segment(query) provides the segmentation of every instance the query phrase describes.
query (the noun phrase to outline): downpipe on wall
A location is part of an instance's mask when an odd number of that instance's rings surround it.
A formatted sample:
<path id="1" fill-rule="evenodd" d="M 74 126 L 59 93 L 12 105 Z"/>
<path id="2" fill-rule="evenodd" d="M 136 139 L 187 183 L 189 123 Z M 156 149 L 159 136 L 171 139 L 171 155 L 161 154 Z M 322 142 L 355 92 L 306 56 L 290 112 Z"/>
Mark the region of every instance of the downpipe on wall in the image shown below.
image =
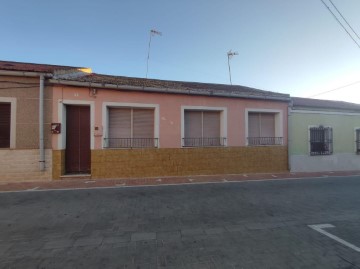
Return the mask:
<path id="1" fill-rule="evenodd" d="M 39 154 L 39 167 L 40 171 L 44 171 L 45 169 L 45 157 L 44 138 L 44 85 L 45 75 L 41 73 L 40 78 L 39 97 Z"/>

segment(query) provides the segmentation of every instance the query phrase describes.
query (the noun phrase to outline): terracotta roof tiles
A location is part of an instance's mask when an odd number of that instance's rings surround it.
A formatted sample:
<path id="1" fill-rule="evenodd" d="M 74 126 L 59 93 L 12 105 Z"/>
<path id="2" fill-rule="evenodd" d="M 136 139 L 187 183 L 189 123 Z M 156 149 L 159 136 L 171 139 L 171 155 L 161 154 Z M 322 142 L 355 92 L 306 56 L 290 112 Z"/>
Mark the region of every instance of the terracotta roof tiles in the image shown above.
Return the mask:
<path id="1" fill-rule="evenodd" d="M 4 61 L 0 61 L 0 70 L 47 73 L 52 73 L 56 83 L 64 83 L 81 82 L 97 84 L 105 88 L 110 85 L 116 88 L 121 86 L 123 90 L 127 87 L 137 88 L 136 90 L 152 91 L 168 93 L 184 93 L 209 96 L 209 95 L 229 97 L 250 98 L 270 99 L 284 101 L 289 101 L 290 97 L 288 94 L 266 91 L 254 88 L 237 85 L 220 84 L 178 81 L 174 81 L 154 79 L 150 79 L 108 75 L 92 73 L 90 68 L 55 65 Z"/>
<path id="2" fill-rule="evenodd" d="M 53 65 L 45 64 L 27 63 L 19 62 L 7 61 L 0 61 L 0 70 L 17 71 L 33 72 L 48 73 L 52 73 L 56 70 L 77 69 L 81 69 L 84 67 L 75 67 L 69 66 Z"/>
<path id="3" fill-rule="evenodd" d="M 121 76 L 113 76 L 93 73 L 91 74 L 69 79 L 73 81 L 93 83 L 98 83 L 104 85 L 108 84 L 125 86 L 146 87 L 164 89 L 164 90 L 169 89 L 185 91 L 191 91 L 199 94 L 200 95 L 204 94 L 209 95 L 213 94 L 215 95 L 224 96 L 228 94 L 238 95 L 243 95 L 249 97 L 260 97 L 264 99 L 268 97 L 277 98 L 288 99 L 290 98 L 288 94 L 266 91 L 248 87 L 237 85 L 218 84 L 193 82 L 173 81 L 153 79 L 137 78 Z"/>

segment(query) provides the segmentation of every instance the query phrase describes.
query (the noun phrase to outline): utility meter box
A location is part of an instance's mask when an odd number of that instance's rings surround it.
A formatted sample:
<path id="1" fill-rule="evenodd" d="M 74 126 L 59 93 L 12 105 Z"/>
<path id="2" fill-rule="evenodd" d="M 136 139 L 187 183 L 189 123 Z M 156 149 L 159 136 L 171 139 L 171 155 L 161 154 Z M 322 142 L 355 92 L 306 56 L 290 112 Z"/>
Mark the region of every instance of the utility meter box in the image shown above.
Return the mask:
<path id="1" fill-rule="evenodd" d="M 60 134 L 61 132 L 61 123 L 51 123 L 51 133 L 54 134 Z"/>

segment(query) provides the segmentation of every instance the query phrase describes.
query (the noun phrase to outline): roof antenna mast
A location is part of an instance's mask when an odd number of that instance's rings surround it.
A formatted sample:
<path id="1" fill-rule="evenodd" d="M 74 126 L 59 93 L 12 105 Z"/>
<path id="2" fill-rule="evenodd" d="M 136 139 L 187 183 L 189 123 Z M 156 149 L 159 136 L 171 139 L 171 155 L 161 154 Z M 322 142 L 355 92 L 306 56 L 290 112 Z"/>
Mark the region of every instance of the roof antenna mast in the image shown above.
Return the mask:
<path id="1" fill-rule="evenodd" d="M 230 64 L 230 60 L 233 56 L 238 55 L 239 55 L 238 52 L 232 52 L 232 50 L 231 50 L 227 52 L 228 61 L 228 65 L 229 75 L 230 83 L 232 86 L 231 71 Z"/>
<path id="2" fill-rule="evenodd" d="M 152 36 L 158 35 L 161 36 L 162 34 L 162 33 L 156 30 L 152 29 L 150 31 L 150 35 L 148 49 L 147 63 L 146 74 L 146 78 L 148 77 L 148 73 L 149 61 L 150 54 L 151 44 Z"/>

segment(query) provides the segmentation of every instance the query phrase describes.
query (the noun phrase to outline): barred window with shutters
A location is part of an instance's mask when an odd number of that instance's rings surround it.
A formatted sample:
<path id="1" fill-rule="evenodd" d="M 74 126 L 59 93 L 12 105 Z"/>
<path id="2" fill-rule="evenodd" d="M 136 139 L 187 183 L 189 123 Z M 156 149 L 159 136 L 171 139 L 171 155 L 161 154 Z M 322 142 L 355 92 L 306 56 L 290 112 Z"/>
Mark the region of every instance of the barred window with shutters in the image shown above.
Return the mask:
<path id="1" fill-rule="evenodd" d="M 104 147 L 109 148 L 134 148 L 157 147 L 158 139 L 154 137 L 154 109 L 142 108 L 128 108 L 108 107 L 108 136 L 105 140 Z"/>
<path id="2" fill-rule="evenodd" d="M 309 131 L 310 141 L 310 155 L 314 156 L 319 155 L 331 155 L 333 152 L 333 134 L 332 129 L 333 128 L 329 127 L 317 126 L 319 127 L 310 127 Z"/>
<path id="3" fill-rule="evenodd" d="M 225 138 L 221 136 L 221 132 L 220 128 L 221 122 L 221 111 L 211 111 L 203 110 L 205 111 L 195 110 L 184 110 L 184 123 L 185 131 L 184 129 L 183 147 L 210 147 L 225 146 Z"/>
<path id="4" fill-rule="evenodd" d="M 247 139 L 248 141 L 248 145 L 252 146 L 275 145 L 282 145 L 283 141 L 283 137 L 277 137 L 275 134 L 275 119 L 276 113 L 251 112 L 249 112 L 248 117 L 248 135 Z"/>

